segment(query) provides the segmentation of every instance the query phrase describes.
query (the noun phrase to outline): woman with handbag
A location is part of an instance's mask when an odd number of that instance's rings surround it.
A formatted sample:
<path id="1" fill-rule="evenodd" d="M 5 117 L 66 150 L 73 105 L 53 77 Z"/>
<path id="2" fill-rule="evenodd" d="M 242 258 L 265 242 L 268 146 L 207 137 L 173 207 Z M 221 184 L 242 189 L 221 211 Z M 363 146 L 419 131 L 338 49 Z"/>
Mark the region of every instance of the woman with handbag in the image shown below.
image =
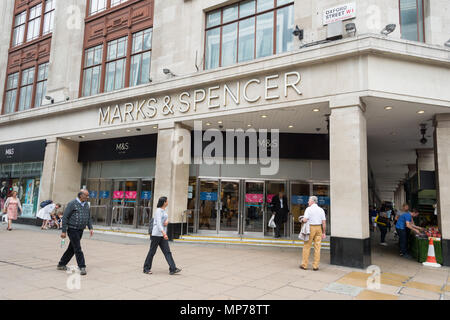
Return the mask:
<path id="1" fill-rule="evenodd" d="M 10 231 L 12 230 L 11 226 L 12 224 L 12 220 L 17 220 L 17 218 L 19 211 L 22 212 L 22 209 L 20 201 L 17 197 L 17 191 L 13 191 L 10 197 L 8 197 L 5 203 L 4 209 L 4 213 L 7 213 L 8 217 L 8 226 L 7 230 Z"/>
<path id="2" fill-rule="evenodd" d="M 164 254 L 167 261 L 169 265 L 169 271 L 170 275 L 172 275 L 180 272 L 182 269 L 177 268 L 173 259 L 169 246 L 168 238 L 167 234 L 168 216 L 166 209 L 168 205 L 167 197 L 161 197 L 158 201 L 157 205 L 157 209 L 152 220 L 153 220 L 153 225 L 151 235 L 151 243 L 149 251 L 144 264 L 143 271 L 146 274 L 152 274 L 151 270 L 153 258 L 159 246 Z"/>

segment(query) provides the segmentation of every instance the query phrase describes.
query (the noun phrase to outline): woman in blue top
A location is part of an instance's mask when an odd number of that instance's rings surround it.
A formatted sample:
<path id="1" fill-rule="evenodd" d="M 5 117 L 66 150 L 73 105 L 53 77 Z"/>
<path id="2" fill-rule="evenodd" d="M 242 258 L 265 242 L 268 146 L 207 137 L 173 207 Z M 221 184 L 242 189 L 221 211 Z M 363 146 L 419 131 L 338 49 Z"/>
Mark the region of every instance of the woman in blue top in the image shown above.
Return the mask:
<path id="1" fill-rule="evenodd" d="M 164 254 L 167 261 L 169 265 L 169 273 L 172 275 L 180 272 L 182 270 L 177 268 L 173 259 L 169 246 L 167 232 L 168 219 L 168 215 L 165 209 L 168 205 L 167 197 L 161 197 L 158 201 L 157 205 L 157 209 L 153 217 L 153 227 L 151 235 L 151 243 L 149 251 L 144 264 L 143 271 L 146 274 L 152 274 L 151 270 L 153 258 L 159 246 Z"/>

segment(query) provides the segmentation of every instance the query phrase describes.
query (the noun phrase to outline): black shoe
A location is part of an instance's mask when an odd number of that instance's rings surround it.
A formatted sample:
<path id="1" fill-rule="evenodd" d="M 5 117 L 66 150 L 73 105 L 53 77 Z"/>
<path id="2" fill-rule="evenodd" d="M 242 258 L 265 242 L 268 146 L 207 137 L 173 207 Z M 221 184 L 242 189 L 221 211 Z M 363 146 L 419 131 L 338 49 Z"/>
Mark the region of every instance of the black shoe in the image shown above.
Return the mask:
<path id="1" fill-rule="evenodd" d="M 80 275 L 87 275 L 86 268 L 80 268 Z"/>
<path id="2" fill-rule="evenodd" d="M 66 271 L 67 269 L 67 267 L 62 265 L 57 264 L 59 265 L 57 265 L 57 270 L 59 270 Z"/>
<path id="3" fill-rule="evenodd" d="M 143 273 L 146 274 L 152 274 L 152 271 L 149 270 L 149 271 L 144 270 Z"/>
<path id="4" fill-rule="evenodd" d="M 313 271 L 318 271 L 320 269 L 318 268 L 313 268 Z"/>
<path id="5" fill-rule="evenodd" d="M 170 271 L 170 275 L 173 275 L 177 273 L 181 272 L 181 269 L 177 268 L 173 271 Z"/>
<path id="6" fill-rule="evenodd" d="M 307 268 L 306 268 L 301 265 L 299 268 L 303 270 L 307 270 Z"/>

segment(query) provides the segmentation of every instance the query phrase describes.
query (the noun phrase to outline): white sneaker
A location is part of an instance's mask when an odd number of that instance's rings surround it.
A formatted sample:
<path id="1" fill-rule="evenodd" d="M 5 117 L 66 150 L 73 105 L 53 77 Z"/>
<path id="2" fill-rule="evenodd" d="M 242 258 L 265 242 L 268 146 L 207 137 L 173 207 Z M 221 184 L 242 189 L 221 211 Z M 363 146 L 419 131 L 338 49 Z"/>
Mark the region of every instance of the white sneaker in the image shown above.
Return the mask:
<path id="1" fill-rule="evenodd" d="M 385 242 L 379 244 L 383 246 L 387 246 L 389 245 Z"/>

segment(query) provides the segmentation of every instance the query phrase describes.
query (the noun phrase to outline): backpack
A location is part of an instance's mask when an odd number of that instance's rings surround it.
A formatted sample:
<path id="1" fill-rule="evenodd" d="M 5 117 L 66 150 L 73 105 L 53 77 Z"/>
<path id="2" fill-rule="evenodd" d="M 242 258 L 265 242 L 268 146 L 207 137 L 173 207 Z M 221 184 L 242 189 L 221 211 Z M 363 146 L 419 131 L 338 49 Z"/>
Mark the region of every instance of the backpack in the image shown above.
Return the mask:
<path id="1" fill-rule="evenodd" d="M 43 208 L 52 203 L 54 202 L 51 200 L 45 200 L 47 201 L 42 201 L 40 204 L 40 208 Z"/>
<path id="2" fill-rule="evenodd" d="M 390 222 L 389 221 L 387 217 L 385 217 L 378 215 L 375 220 L 375 222 L 379 225 L 384 226 L 388 226 L 386 225 Z"/>

